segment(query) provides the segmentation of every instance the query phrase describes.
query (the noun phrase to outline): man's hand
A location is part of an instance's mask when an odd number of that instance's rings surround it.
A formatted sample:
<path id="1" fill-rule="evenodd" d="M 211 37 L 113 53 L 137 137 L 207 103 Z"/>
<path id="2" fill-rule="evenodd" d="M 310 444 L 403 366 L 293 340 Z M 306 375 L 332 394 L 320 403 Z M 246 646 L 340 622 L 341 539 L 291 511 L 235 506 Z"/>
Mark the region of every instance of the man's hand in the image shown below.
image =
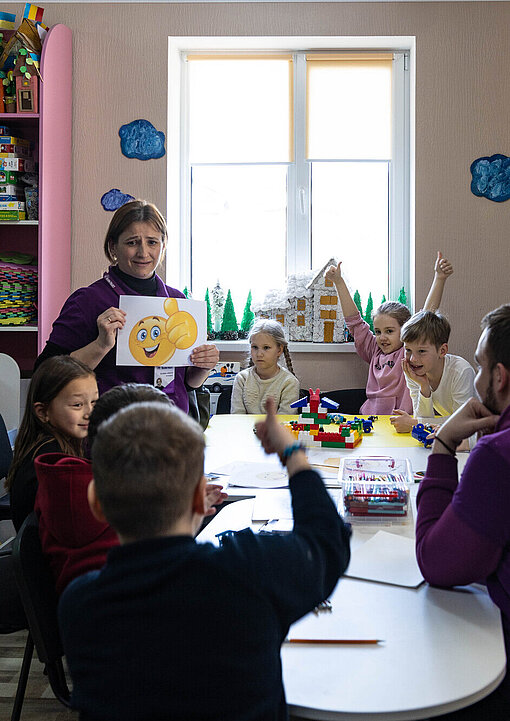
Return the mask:
<path id="1" fill-rule="evenodd" d="M 390 422 L 393 426 L 397 433 L 407 433 L 411 432 L 413 427 L 417 422 L 415 418 L 406 412 L 402 410 L 398 409 L 393 409 L 394 415 L 390 417 Z"/>
<path id="2" fill-rule="evenodd" d="M 436 436 L 441 438 L 441 440 L 451 448 L 456 450 L 462 441 L 477 433 L 489 433 L 493 431 L 500 416 L 492 414 L 478 399 L 471 398 L 462 405 L 436 432 Z M 438 452 L 445 453 L 445 448 L 439 442 L 435 442 L 432 449 L 434 453 Z"/>

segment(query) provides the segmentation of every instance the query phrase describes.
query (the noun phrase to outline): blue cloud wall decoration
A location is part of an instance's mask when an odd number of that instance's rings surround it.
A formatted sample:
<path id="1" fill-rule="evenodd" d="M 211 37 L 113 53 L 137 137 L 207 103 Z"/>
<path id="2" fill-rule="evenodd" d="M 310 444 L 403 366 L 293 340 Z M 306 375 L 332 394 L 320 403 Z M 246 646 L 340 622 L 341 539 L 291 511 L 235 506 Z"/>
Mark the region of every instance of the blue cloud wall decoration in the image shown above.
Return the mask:
<path id="1" fill-rule="evenodd" d="M 165 153 L 165 136 L 163 132 L 157 131 L 153 125 L 148 121 L 143 119 L 138 119 L 122 126 L 119 130 L 119 134 L 121 141 L 121 150 L 124 155 L 129 158 L 136 158 L 142 160 L 156 159 L 162 157 Z"/>
<path id="2" fill-rule="evenodd" d="M 105 193 L 101 198 L 101 204 L 106 211 L 115 211 L 126 203 L 130 201 L 136 199 L 131 195 L 122 193 L 119 189 L 114 188 Z"/>
<path id="3" fill-rule="evenodd" d="M 472 193 L 480 197 L 484 197 L 495 202 L 502 202 L 510 199 L 510 158 L 501 154 L 495 154 L 489 157 L 482 157 L 476 160 L 471 164 L 470 169 L 472 174 L 471 189 Z"/>

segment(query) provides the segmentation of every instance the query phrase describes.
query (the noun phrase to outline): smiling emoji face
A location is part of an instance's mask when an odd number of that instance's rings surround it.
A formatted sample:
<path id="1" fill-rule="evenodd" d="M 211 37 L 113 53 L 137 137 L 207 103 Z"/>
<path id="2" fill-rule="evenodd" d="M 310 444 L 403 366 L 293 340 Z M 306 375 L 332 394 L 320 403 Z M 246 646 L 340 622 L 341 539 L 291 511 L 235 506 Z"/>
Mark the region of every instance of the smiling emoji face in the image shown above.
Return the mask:
<path id="1" fill-rule="evenodd" d="M 160 366 L 167 362 L 173 355 L 175 351 L 175 345 L 169 341 L 168 337 L 165 331 L 165 325 L 166 319 L 156 316 L 152 316 L 144 318 L 135 324 L 130 333 L 129 340 L 129 348 L 132 356 L 138 363 L 148 366 Z"/>

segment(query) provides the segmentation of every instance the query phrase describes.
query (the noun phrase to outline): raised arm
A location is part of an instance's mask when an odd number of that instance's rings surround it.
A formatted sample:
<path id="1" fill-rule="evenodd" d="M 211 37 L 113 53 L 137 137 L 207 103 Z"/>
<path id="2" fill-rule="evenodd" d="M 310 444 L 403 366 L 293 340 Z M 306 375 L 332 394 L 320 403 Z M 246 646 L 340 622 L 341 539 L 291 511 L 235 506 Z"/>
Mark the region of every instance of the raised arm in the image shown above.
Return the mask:
<path id="1" fill-rule="evenodd" d="M 434 278 L 424 305 L 424 310 L 429 310 L 434 311 L 439 308 L 442 298 L 445 283 L 447 279 L 453 272 L 453 265 L 445 258 L 443 258 L 441 251 L 438 251 L 437 257 L 434 268 Z"/>
<path id="2" fill-rule="evenodd" d="M 358 309 L 353 300 L 341 273 L 341 262 L 339 262 L 337 266 L 330 266 L 325 273 L 325 278 L 333 282 L 336 288 L 340 301 L 344 317 L 348 317 L 358 314 Z"/>

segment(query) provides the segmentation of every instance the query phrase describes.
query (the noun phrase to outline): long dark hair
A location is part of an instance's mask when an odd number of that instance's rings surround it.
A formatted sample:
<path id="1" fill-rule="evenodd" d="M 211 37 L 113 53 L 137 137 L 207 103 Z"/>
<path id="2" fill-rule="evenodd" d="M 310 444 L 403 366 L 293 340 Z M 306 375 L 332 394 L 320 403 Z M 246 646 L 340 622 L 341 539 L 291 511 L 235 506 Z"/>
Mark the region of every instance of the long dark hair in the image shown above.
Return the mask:
<path id="1" fill-rule="evenodd" d="M 28 392 L 25 410 L 15 442 L 13 460 L 6 479 L 5 486 L 9 491 L 13 479 L 22 463 L 28 455 L 35 451 L 40 444 L 49 437 L 54 437 L 60 446 L 63 453 L 74 456 L 83 456 L 82 440 L 67 437 L 48 423 L 40 419 L 35 412 L 34 404 L 41 403 L 48 405 L 71 382 L 76 379 L 89 376 L 95 377 L 94 373 L 88 366 L 69 356 L 62 355 L 49 358 L 40 364 L 32 376 Z"/>

